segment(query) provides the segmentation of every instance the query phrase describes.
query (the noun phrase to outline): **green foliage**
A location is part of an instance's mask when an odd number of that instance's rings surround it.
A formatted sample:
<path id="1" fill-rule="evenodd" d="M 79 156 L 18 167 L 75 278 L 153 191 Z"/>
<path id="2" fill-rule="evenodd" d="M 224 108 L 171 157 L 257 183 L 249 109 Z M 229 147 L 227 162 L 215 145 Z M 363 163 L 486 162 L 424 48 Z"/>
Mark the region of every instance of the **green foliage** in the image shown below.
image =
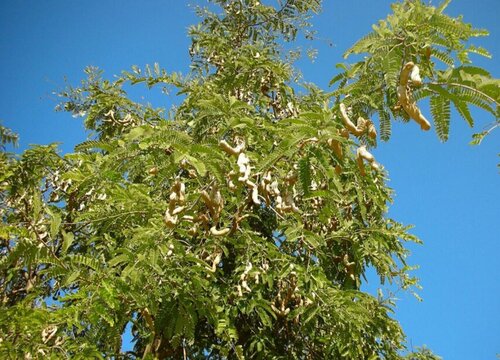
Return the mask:
<path id="1" fill-rule="evenodd" d="M 439 7 L 425 5 L 420 1 L 405 1 L 392 5 L 393 13 L 373 27 L 373 31 L 360 40 L 344 53 L 345 58 L 358 54 L 365 54 L 363 60 L 351 65 L 342 64 L 343 71 L 332 79 L 331 84 L 339 82 L 339 88 L 334 92 L 335 96 L 350 96 L 344 101 L 355 108 L 355 112 L 363 112 L 368 115 L 378 115 L 382 140 L 387 140 L 390 135 L 388 124 L 389 112 L 393 119 L 407 120 L 407 114 L 399 107 L 396 91 L 403 65 L 411 61 L 419 66 L 423 87 L 419 89 L 413 86 L 414 97 L 416 101 L 425 97 L 431 97 L 431 110 L 438 137 L 444 141 L 448 139 L 450 112 L 449 106 L 450 100 L 459 114 L 472 127 L 473 122 L 469 109 L 470 104 L 476 106 L 490 113 L 497 120 L 500 89 L 499 80 L 494 78 L 485 70 L 471 65 L 470 54 L 474 54 L 490 57 L 489 53 L 484 49 L 470 45 L 471 38 L 488 35 L 487 30 L 475 29 L 469 24 L 463 22 L 461 17 L 453 18 L 443 13 L 449 2 L 445 2 Z"/>
<path id="2" fill-rule="evenodd" d="M 424 346 L 421 348 L 417 348 L 417 350 L 416 351 L 409 354 L 405 357 L 405 359 L 412 360 L 441 360 L 442 358 L 433 354 L 429 349 Z"/>
<path id="3" fill-rule="evenodd" d="M 7 144 L 17 145 L 18 139 L 18 135 L 14 133 L 9 129 L 5 127 L 0 125 L 0 143 L 3 147 L 6 143 Z"/>
<path id="4" fill-rule="evenodd" d="M 419 63 L 426 83 L 413 92 L 414 99 L 429 97 L 439 137 L 447 139 L 451 103 L 469 124 L 474 124 L 467 105 L 473 104 L 491 112 L 497 112 L 498 84 L 485 70 L 469 65 L 467 54 L 486 52 L 464 44 L 468 38 L 485 34 L 442 13 L 446 4 L 437 9 L 413 0 L 394 5 L 394 13 L 345 54 L 369 53 L 364 61 L 340 66 L 343 71 L 333 79 L 340 86 L 331 94 L 306 84 L 307 94 L 299 96 L 293 91 L 298 85 L 292 64 L 281 54 L 280 40 L 291 41 L 307 24 L 308 17 L 319 10 L 319 1 L 288 0 L 276 8 L 253 0 L 219 1 L 221 15 L 199 7 L 202 23 L 191 28 L 193 70 L 185 78 L 155 66 L 123 73 L 111 83 L 95 68 L 86 69 L 88 77 L 78 88 L 67 88 L 61 108 L 83 118 L 91 136 L 70 154 L 60 155 L 55 145 L 35 146 L 17 158 L 2 153 L 0 187 L 2 225 L 0 229 L 0 353 L 2 358 L 251 359 L 404 359 L 405 335 L 393 317 L 394 299 L 372 296 L 359 290 L 368 267 L 375 269 L 382 283 L 388 282 L 408 291 L 419 287 L 407 262 L 406 241 L 419 242 L 405 226 L 386 216 L 393 192 L 386 186 L 387 174 L 369 155 L 360 156 L 358 151 L 377 144 L 374 132 L 358 131 L 362 135 L 349 136 L 339 110 L 342 101 L 350 118 L 379 114 L 381 139 L 390 138 L 392 116 L 406 116 L 394 109 L 401 68 L 409 60 Z M 168 113 L 130 100 L 125 89 L 140 83 L 175 88 L 183 97 L 178 107 Z M 122 353 L 122 336 L 127 326 L 132 328 L 134 351 Z M 462 66 L 440 69 L 426 51 L 449 66 L 457 58 Z M 426 349 L 405 358 L 435 359 Z M 2 143 L 15 141 L 10 132 L 1 128 Z M 362 119 L 352 126 L 361 128 Z"/>

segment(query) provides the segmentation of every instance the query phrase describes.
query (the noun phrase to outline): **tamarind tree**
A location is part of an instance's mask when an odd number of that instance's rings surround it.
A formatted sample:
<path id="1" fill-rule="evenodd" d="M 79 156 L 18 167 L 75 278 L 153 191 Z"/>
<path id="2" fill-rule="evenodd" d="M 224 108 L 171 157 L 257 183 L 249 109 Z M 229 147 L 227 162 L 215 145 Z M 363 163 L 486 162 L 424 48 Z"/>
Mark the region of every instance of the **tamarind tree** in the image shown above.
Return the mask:
<path id="1" fill-rule="evenodd" d="M 415 121 L 423 131 L 433 127 L 443 141 L 448 135 L 451 105 L 472 126 L 471 104 L 498 117 L 499 82 L 484 69 L 470 65 L 469 53 L 489 56 L 486 50 L 471 45 L 470 38 L 488 34 L 444 13 L 448 0 L 437 8 L 416 0 L 394 3 L 392 13 L 344 54 L 362 54 L 358 62 L 342 64 L 328 91 L 302 83 L 284 46 L 308 27 L 310 15 L 320 10 L 320 0 L 289 0 L 270 5 L 254 0 L 214 0 L 209 8 L 197 8 L 202 22 L 190 28 L 192 64 L 186 77 L 154 66 L 126 71 L 110 82 L 95 68 L 86 69 L 88 77 L 78 88 L 68 87 L 60 108 L 82 117 L 91 137 L 65 156 L 58 153 L 57 144 L 34 146 L 19 156 L 2 151 L 0 159 L 0 295 L 0 353 L 2 358 L 233 359 L 436 359 L 428 349 L 406 355 L 405 335 L 394 317 L 394 298 L 371 295 L 360 290 L 367 268 L 373 268 L 381 280 L 410 291 L 419 285 L 407 260 L 406 241 L 419 242 L 406 226 L 386 216 L 393 192 L 386 185 L 387 173 L 370 152 L 379 139 L 389 140 L 392 121 Z M 126 90 L 137 84 L 177 89 L 179 104 L 169 112 L 130 100 Z M 122 336 L 129 326 L 133 335 L 134 351 L 123 351 Z M 14 143 L 17 137 L 1 126 L 1 144 Z M 419 108 L 419 100 L 430 97 L 430 115 Z"/>

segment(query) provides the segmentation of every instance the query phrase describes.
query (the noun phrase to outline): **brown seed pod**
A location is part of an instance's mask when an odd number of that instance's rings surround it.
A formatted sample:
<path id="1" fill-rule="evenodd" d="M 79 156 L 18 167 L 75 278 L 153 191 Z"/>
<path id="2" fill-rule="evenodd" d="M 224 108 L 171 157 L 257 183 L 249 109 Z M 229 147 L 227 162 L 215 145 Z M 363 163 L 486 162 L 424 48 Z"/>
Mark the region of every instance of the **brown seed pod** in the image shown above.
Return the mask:
<path id="1" fill-rule="evenodd" d="M 220 237 L 218 236 L 223 236 L 227 235 L 230 231 L 230 228 L 217 229 L 215 226 L 213 226 L 210 228 L 210 232 L 213 236 Z"/>
<path id="2" fill-rule="evenodd" d="M 237 186 L 234 184 L 233 179 L 236 174 L 232 169 L 226 176 L 228 187 L 231 191 L 233 191 L 237 189 Z"/>
<path id="3" fill-rule="evenodd" d="M 373 162 L 375 160 L 373 155 L 369 152 L 367 151 L 365 146 L 360 146 L 358 149 L 357 153 L 363 158 L 369 162 Z"/>
<path id="4" fill-rule="evenodd" d="M 200 194 L 202 199 L 206 205 L 209 211 L 212 218 L 215 222 L 219 219 L 221 213 L 224 206 L 224 202 L 221 194 L 216 185 L 214 185 L 211 189 L 209 194 L 206 190 L 201 191 Z"/>
<path id="5" fill-rule="evenodd" d="M 284 206 L 282 197 L 279 194 L 275 199 L 275 208 L 276 208 L 278 212 L 282 213 L 283 211 Z"/>
<path id="6" fill-rule="evenodd" d="M 343 157 L 343 152 L 341 144 L 339 141 L 333 139 L 329 139 L 328 138 L 327 143 L 330 148 L 334 153 L 337 157 L 337 158 L 342 159 Z"/>
<path id="7" fill-rule="evenodd" d="M 340 130 L 339 134 L 343 137 L 347 139 L 349 138 L 349 131 L 346 129 L 344 128 Z"/>
<path id="8" fill-rule="evenodd" d="M 240 153 L 238 157 L 237 164 L 239 168 L 240 178 L 239 176 L 238 181 L 242 182 L 246 182 L 249 178 L 251 170 L 251 167 L 249 166 L 250 160 L 246 155 L 244 152 Z"/>
<path id="9" fill-rule="evenodd" d="M 200 193 L 201 196 L 206 205 L 210 208 L 212 207 L 212 201 L 210 196 L 206 190 L 202 190 Z"/>
<path id="10" fill-rule="evenodd" d="M 271 171 L 267 171 L 265 175 L 262 177 L 262 181 L 266 184 L 270 184 L 272 179 L 271 175 Z"/>
<path id="11" fill-rule="evenodd" d="M 64 342 L 64 338 L 63 338 L 59 336 L 55 339 L 54 343 L 54 347 L 58 347 L 62 345 Z M 42 355 L 45 355 L 43 352 Z M 39 351 L 40 352 L 41 348 Z"/>
<path id="12" fill-rule="evenodd" d="M 222 257 L 222 253 L 220 252 L 218 253 L 217 253 L 212 262 L 212 264 L 211 271 L 214 272 L 216 271 L 218 265 L 221 261 Z"/>
<path id="13" fill-rule="evenodd" d="M 49 326 L 45 328 L 42 332 L 42 339 L 43 343 L 47 343 L 49 340 L 53 338 L 56 333 L 58 329 L 59 328 L 55 325 L 49 325 Z"/>
<path id="14" fill-rule="evenodd" d="M 285 178 L 285 180 L 288 184 L 289 185 L 293 185 L 297 182 L 298 178 L 298 174 L 292 170 L 288 172 Z"/>
<path id="15" fill-rule="evenodd" d="M 274 180 L 269 186 L 269 193 L 274 196 L 278 196 L 280 195 L 280 191 L 278 187 L 278 183 L 277 180 Z"/>
<path id="16" fill-rule="evenodd" d="M 179 204 L 185 204 L 185 185 L 181 181 L 177 179 L 172 187 L 172 191 L 169 197 L 169 204 L 164 216 L 164 221 L 167 227 L 174 228 L 178 222 L 178 216 L 185 208 L 185 206 L 176 206 Z"/>
<path id="17" fill-rule="evenodd" d="M 185 201 L 185 184 L 181 182 L 181 181 L 177 179 L 174 184 L 172 188 L 171 199 L 172 201 L 172 196 L 178 203 L 183 204 Z M 175 196 L 172 195 L 176 194 L 175 195 Z"/>
<path id="18" fill-rule="evenodd" d="M 349 262 L 349 258 L 347 254 L 345 254 L 343 258 L 343 262 L 345 267 L 345 270 L 349 277 L 353 280 L 355 280 L 355 267 L 356 263 L 354 262 Z"/>
<path id="19" fill-rule="evenodd" d="M 242 288 L 249 292 L 251 292 L 251 289 L 248 285 L 248 284 L 246 280 L 243 280 L 241 284 Z"/>
<path id="20" fill-rule="evenodd" d="M 300 210 L 296 205 L 293 199 L 293 195 L 290 192 L 286 198 L 287 205 L 290 206 L 291 211 L 299 214 Z"/>
<path id="21" fill-rule="evenodd" d="M 180 207 L 176 207 L 172 212 L 172 215 L 177 215 L 181 213 L 185 208 L 185 206 L 178 206 Z"/>
<path id="22" fill-rule="evenodd" d="M 261 203 L 260 198 L 259 200 L 258 186 L 256 185 L 254 186 L 253 186 L 251 195 L 253 203 L 256 205 L 260 205 Z"/>
<path id="23" fill-rule="evenodd" d="M 245 146 L 245 142 L 241 142 L 235 147 L 230 146 L 225 140 L 221 140 L 219 143 L 219 145 L 224 151 L 230 155 L 234 155 L 235 156 L 241 153 L 243 150 Z"/>
<path id="24" fill-rule="evenodd" d="M 348 131 L 352 134 L 356 136 L 358 136 L 362 135 L 364 131 L 363 129 L 359 129 L 349 118 L 345 104 L 341 103 L 340 104 L 340 110 L 344 124 Z"/>
<path id="25" fill-rule="evenodd" d="M 239 224 L 240 226 L 241 221 L 250 216 L 250 214 L 247 214 L 240 216 L 238 212 L 237 214 L 234 215 L 231 229 L 231 233 L 233 233 L 240 229 Z"/>
<path id="26" fill-rule="evenodd" d="M 362 133 L 363 133 L 367 130 L 368 122 L 370 120 L 367 120 L 360 116 L 357 121 L 357 126 L 356 126 L 358 130 Z"/>
<path id="27" fill-rule="evenodd" d="M 165 211 L 164 219 L 165 225 L 169 228 L 173 228 L 176 226 L 178 219 L 179 218 L 175 215 L 172 215 L 169 210 L 168 208 L 166 212 Z"/>
<path id="28" fill-rule="evenodd" d="M 155 176 L 153 175 L 157 175 L 159 171 L 157 167 L 155 166 L 151 168 L 148 171 L 149 174 Z"/>
<path id="29" fill-rule="evenodd" d="M 410 78 L 415 85 L 419 85 L 422 83 L 419 75 L 418 68 L 414 72 L 414 68 L 417 66 L 412 62 L 407 62 L 404 66 L 401 72 L 400 79 L 400 83 L 397 89 L 397 92 L 399 103 L 408 115 L 420 125 L 421 129 L 426 131 L 431 128 L 429 121 L 424 117 L 417 105 L 416 102 L 411 99 L 407 88 Z"/>
<path id="30" fill-rule="evenodd" d="M 245 183 L 247 186 L 247 187 L 251 189 L 257 185 L 253 182 L 249 180 L 246 180 Z"/>
<path id="31" fill-rule="evenodd" d="M 205 225 L 208 224 L 209 220 L 208 216 L 205 214 L 199 214 L 196 219 L 197 222 L 200 222 Z"/>
<path id="32" fill-rule="evenodd" d="M 298 147 L 302 149 L 303 147 L 309 143 L 317 143 L 319 141 L 317 137 L 313 137 L 304 140 L 298 144 Z"/>
<path id="33" fill-rule="evenodd" d="M 368 132 L 368 136 L 373 139 L 375 139 L 377 136 L 377 131 L 372 121 L 370 120 L 368 120 L 368 124 L 367 128 Z"/>
<path id="34" fill-rule="evenodd" d="M 411 81 L 414 86 L 421 86 L 422 84 L 422 80 L 421 80 L 419 67 L 416 65 L 415 64 L 411 71 L 410 76 Z"/>
<path id="35" fill-rule="evenodd" d="M 270 191 L 270 184 L 265 182 L 266 181 L 262 180 L 261 181 L 259 185 L 258 190 L 263 198 L 264 198 L 264 200 L 267 205 L 270 205 L 271 201 L 270 194 L 269 189 Z"/>
<path id="36" fill-rule="evenodd" d="M 197 173 L 196 170 L 192 169 L 190 169 L 189 168 L 188 173 L 189 178 L 195 178 L 197 177 Z"/>
<path id="37" fill-rule="evenodd" d="M 195 236 L 198 232 L 198 227 L 196 223 L 195 225 L 194 225 L 188 230 L 188 234 L 192 236 Z"/>
<path id="38" fill-rule="evenodd" d="M 296 205 L 293 198 L 293 194 L 292 193 L 288 191 L 286 194 L 284 199 L 280 196 L 278 195 L 275 200 L 276 206 L 275 204 L 276 209 L 280 214 L 292 212 L 298 213 L 301 211 L 300 210 Z"/>
<path id="39" fill-rule="evenodd" d="M 369 162 L 371 167 L 375 170 L 379 170 L 380 169 L 379 165 L 375 162 L 375 158 L 374 157 L 371 153 L 367 151 L 365 145 L 358 147 L 356 159 L 358 167 L 362 176 L 366 175 L 364 164 L 364 160 L 368 161 Z"/>

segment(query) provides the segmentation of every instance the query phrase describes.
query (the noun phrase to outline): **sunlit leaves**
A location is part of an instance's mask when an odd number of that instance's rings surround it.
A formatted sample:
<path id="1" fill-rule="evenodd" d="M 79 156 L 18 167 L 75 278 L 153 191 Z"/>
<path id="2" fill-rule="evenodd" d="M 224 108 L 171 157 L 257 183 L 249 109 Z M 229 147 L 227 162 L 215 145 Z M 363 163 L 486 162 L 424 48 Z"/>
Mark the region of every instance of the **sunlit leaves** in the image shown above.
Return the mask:
<path id="1" fill-rule="evenodd" d="M 392 318 L 393 298 L 376 298 L 359 290 L 368 267 L 375 269 L 382 284 L 387 281 L 407 291 L 418 287 L 418 280 L 410 275 L 405 242 L 417 240 L 406 227 L 387 217 L 387 205 L 393 201 L 384 169 L 365 166 L 363 175 L 354 155 L 358 145 L 376 146 L 376 138 L 348 136 L 338 110 L 342 100 L 353 118 L 379 116 L 381 140 L 390 138 L 392 118 L 404 116 L 398 105 L 397 89 L 402 65 L 410 60 L 418 63 L 425 82 L 419 89 L 412 83 L 408 92 L 416 100 L 428 97 L 439 137 L 448 137 L 451 105 L 472 125 L 470 104 L 495 112 L 499 83 L 482 69 L 468 65 L 451 67 L 473 51 L 487 55 L 482 49 L 464 47 L 463 40 L 484 34 L 439 10 L 411 0 L 393 5 L 395 13 L 347 51 L 345 55 L 367 53 L 367 58 L 352 65 L 343 64 L 331 84 L 338 87 L 331 93 L 300 83 L 289 59 L 282 52 L 282 40 L 293 40 L 306 25 L 309 14 L 319 11 L 319 1 L 291 0 L 278 2 L 278 8 L 253 0 L 232 1 L 218 0 L 220 15 L 213 8 L 196 10 L 203 16 L 201 24 L 190 28 L 192 67 L 187 77 L 166 71 L 157 64 L 131 70 L 109 82 L 98 69 L 90 68 L 81 86 L 64 91 L 62 108 L 82 118 L 91 138 L 76 146 L 74 153 L 60 156 L 55 145 L 33 147 L 18 158 L 2 158 L 1 188 L 2 204 L 0 287 L 2 299 L 0 352 L 5 357 L 83 358 L 240 359 L 305 358 L 400 359 L 405 340 L 400 326 Z M 130 100 L 126 88 L 143 83 L 177 89 L 179 105 L 168 112 Z M 124 329 L 131 328 L 134 350 L 126 354 L 121 349 Z M 11 135 L 2 128 L 2 144 L 14 141 Z M 296 91 L 302 84 L 306 94 Z"/>
<path id="2" fill-rule="evenodd" d="M 433 96 L 445 96 L 442 100 L 434 99 L 434 122 L 439 125 L 436 129 L 439 137 L 444 141 L 447 136 L 448 126 L 443 112 L 436 109 L 451 100 L 459 113 L 470 125 L 474 123 L 468 108 L 469 103 L 490 112 L 493 117 L 497 116 L 499 87 L 498 80 L 493 78 L 484 70 L 470 65 L 469 53 L 489 57 L 487 50 L 470 44 L 469 40 L 474 37 L 489 35 L 487 31 L 473 28 L 470 24 L 464 22 L 462 17 L 453 18 L 443 13 L 448 2 L 444 2 L 437 8 L 425 5 L 420 1 L 406 1 L 392 5 L 393 13 L 373 27 L 374 31 L 364 37 L 345 53 L 345 57 L 354 54 L 366 54 L 365 59 L 336 76 L 333 82 L 344 79 L 334 94 L 357 99 L 366 112 L 379 112 L 383 141 L 388 139 L 387 125 L 388 117 L 386 112 L 380 112 L 383 107 L 388 105 L 392 110 L 393 117 L 407 121 L 407 114 L 398 110 L 398 104 L 395 94 L 402 66 L 411 61 L 419 66 L 424 83 L 432 84 L 439 83 L 440 87 L 446 88 L 453 97 L 446 96 L 440 93 Z M 426 88 L 422 90 L 414 85 L 415 100 L 431 95 Z"/>

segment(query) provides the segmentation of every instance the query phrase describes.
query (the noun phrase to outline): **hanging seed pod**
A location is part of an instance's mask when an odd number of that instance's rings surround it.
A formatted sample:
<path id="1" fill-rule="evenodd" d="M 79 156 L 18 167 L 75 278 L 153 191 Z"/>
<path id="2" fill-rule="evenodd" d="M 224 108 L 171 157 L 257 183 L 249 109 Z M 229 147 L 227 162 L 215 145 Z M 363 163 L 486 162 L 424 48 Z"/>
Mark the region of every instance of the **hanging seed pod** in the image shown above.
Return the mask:
<path id="1" fill-rule="evenodd" d="M 261 202 L 259 198 L 258 188 L 257 185 L 254 185 L 252 189 L 252 193 L 251 194 L 252 200 L 255 205 L 260 205 L 261 203 Z"/>
<path id="2" fill-rule="evenodd" d="M 42 330 L 42 339 L 43 343 L 47 343 L 49 340 L 53 338 L 56 333 L 58 329 L 59 328 L 55 325 L 49 325 L 49 326 Z"/>
<path id="3" fill-rule="evenodd" d="M 397 92 L 399 104 L 410 117 L 420 125 L 421 129 L 426 131 L 431 128 L 429 121 L 424 117 L 417 105 L 415 101 L 412 100 L 410 94 L 408 90 L 408 82 L 410 78 L 415 85 L 419 85 L 422 83 L 419 75 L 418 66 L 416 70 L 413 69 L 417 66 L 412 62 L 406 63 L 401 72 L 400 79 L 400 83 L 397 89 Z"/>
<path id="4" fill-rule="evenodd" d="M 219 143 L 219 145 L 227 154 L 236 156 L 242 152 L 245 146 L 245 142 L 241 142 L 235 147 L 230 146 L 225 140 L 221 140 Z"/>
<path id="5" fill-rule="evenodd" d="M 176 226 L 178 219 L 179 218 L 175 215 L 172 215 L 168 209 L 166 210 L 164 217 L 164 221 L 165 225 L 169 228 L 173 228 Z"/>
<path id="6" fill-rule="evenodd" d="M 375 139 L 377 136 L 377 132 L 375 127 L 372 121 L 370 120 L 368 120 L 368 125 L 367 127 L 368 135 L 370 138 Z"/>
<path id="7" fill-rule="evenodd" d="M 298 177 L 297 173 L 291 170 L 292 171 L 289 171 L 285 178 L 285 180 L 288 184 L 289 185 L 293 185 L 297 182 L 298 178 Z"/>
<path id="8" fill-rule="evenodd" d="M 222 253 L 218 252 L 220 253 L 217 253 L 212 262 L 212 266 L 211 268 L 212 272 L 215 272 L 219 263 L 221 262 L 222 257 Z"/>
<path id="9" fill-rule="evenodd" d="M 151 168 L 148 171 L 149 174 L 153 176 L 157 175 L 159 171 L 157 167 L 155 166 Z"/>
<path id="10" fill-rule="evenodd" d="M 422 80 L 421 80 L 419 67 L 416 65 L 414 65 L 411 71 L 410 76 L 411 81 L 414 86 L 421 86 L 422 84 Z"/>
<path id="11" fill-rule="evenodd" d="M 220 237 L 218 236 L 223 236 L 227 235 L 230 231 L 230 228 L 217 229 L 215 226 L 213 226 L 210 228 L 210 232 L 213 236 Z"/>
<path id="12" fill-rule="evenodd" d="M 300 210 L 296 205 L 294 201 L 292 192 L 288 191 L 285 195 L 285 196 L 284 200 L 281 196 L 277 196 L 275 200 L 276 204 L 275 206 L 277 211 L 281 214 L 285 213 L 294 212 L 299 214 Z"/>
<path id="13" fill-rule="evenodd" d="M 237 164 L 239 168 L 239 172 L 240 176 L 237 180 L 241 182 L 246 182 L 249 178 L 251 170 L 251 167 L 249 166 L 250 160 L 246 155 L 244 152 L 240 153 L 238 157 Z"/>
<path id="14" fill-rule="evenodd" d="M 206 190 L 201 191 L 200 194 L 202 199 L 206 205 L 214 221 L 217 222 L 223 209 L 224 203 L 222 196 L 216 185 L 214 185 L 211 189 L 209 194 Z"/>
<path id="15" fill-rule="evenodd" d="M 284 211 L 284 205 L 282 197 L 279 195 L 277 195 L 275 201 L 275 206 L 276 210 L 280 213 L 283 213 Z"/>
<path id="16" fill-rule="evenodd" d="M 233 180 L 233 176 L 237 174 L 232 170 L 227 174 L 227 176 L 228 188 L 233 191 L 237 189 L 237 187 L 234 183 Z"/>
<path id="17" fill-rule="evenodd" d="M 292 193 L 289 193 L 287 197 L 286 196 L 287 206 L 289 206 L 292 212 L 299 213 L 300 211 L 300 210 L 296 205 L 294 201 Z"/>
<path id="18" fill-rule="evenodd" d="M 241 287 L 245 290 L 249 292 L 251 292 L 251 288 L 248 285 L 247 281 L 245 280 L 243 280 L 241 284 Z"/>
<path id="19" fill-rule="evenodd" d="M 361 133 L 362 134 L 367 130 L 368 122 L 370 120 L 367 120 L 360 116 L 357 121 L 357 128 Z"/>
<path id="20" fill-rule="evenodd" d="M 346 105 L 342 103 L 341 102 L 339 106 L 344 125 L 351 134 L 358 136 L 362 135 L 363 131 L 363 129 L 359 129 L 350 119 L 347 113 Z"/>
<path id="21" fill-rule="evenodd" d="M 278 183 L 275 179 L 269 186 L 269 193 L 274 196 L 278 196 L 280 195 L 280 191 L 278 187 Z"/>
<path id="22" fill-rule="evenodd" d="M 363 145 L 358 148 L 357 153 L 356 159 L 358 167 L 362 176 L 365 176 L 366 174 L 364 166 L 364 160 L 368 161 L 373 170 L 378 170 L 380 169 L 379 165 L 375 162 L 375 158 L 374 157 L 371 153 L 366 150 L 366 146 Z"/>
<path id="23" fill-rule="evenodd" d="M 172 215 L 177 215 L 181 213 L 185 208 L 185 206 L 178 206 L 180 207 L 176 207 L 172 212 Z"/>
<path id="24" fill-rule="evenodd" d="M 185 204 L 185 185 L 181 181 L 177 179 L 172 187 L 172 191 L 169 196 L 169 204 L 164 216 L 164 221 L 166 226 L 170 228 L 174 228 L 178 222 L 178 214 L 185 210 L 185 206 L 176 206 L 179 204 Z"/>
<path id="25" fill-rule="evenodd" d="M 343 152 L 341 144 L 339 141 L 333 139 L 329 139 L 328 138 L 327 143 L 330 148 L 339 159 L 342 160 L 343 156 Z"/>
<path id="26" fill-rule="evenodd" d="M 198 229 L 198 224 L 195 223 L 188 231 L 188 233 L 190 236 L 194 236 L 197 235 L 198 231 L 199 227 Z"/>

